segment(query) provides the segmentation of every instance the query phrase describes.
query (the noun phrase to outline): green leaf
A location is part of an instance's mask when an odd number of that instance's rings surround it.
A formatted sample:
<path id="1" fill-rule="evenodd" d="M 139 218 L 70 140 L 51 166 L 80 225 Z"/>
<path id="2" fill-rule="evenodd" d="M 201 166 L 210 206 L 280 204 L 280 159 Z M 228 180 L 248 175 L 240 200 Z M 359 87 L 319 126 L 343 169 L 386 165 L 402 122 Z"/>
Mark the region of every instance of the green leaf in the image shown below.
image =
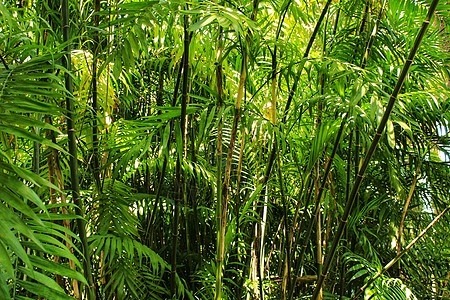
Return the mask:
<path id="1" fill-rule="evenodd" d="M 19 266 L 19 270 L 26 275 L 31 278 L 37 281 L 37 282 L 46 286 L 49 288 L 61 293 L 65 293 L 63 289 L 51 278 L 35 270 L 34 271 L 27 268 L 26 268 Z"/>
<path id="2" fill-rule="evenodd" d="M 11 277 L 12 279 L 14 276 L 14 269 L 11 262 L 10 257 L 3 243 L 0 240 L 0 264 L 7 272 Z"/>
<path id="3" fill-rule="evenodd" d="M 27 281 L 19 280 L 18 279 L 18 284 L 25 289 L 38 296 L 43 297 L 49 299 L 59 299 L 63 300 L 65 299 L 72 300 L 75 299 L 69 296 L 68 296 L 64 293 L 53 289 L 44 285 L 37 283 Z"/>
<path id="4" fill-rule="evenodd" d="M 364 97 L 368 90 L 368 83 L 364 83 L 361 79 L 358 79 L 354 85 L 353 88 L 350 102 L 350 106 L 352 107 L 356 105 L 362 97 Z"/>
<path id="5" fill-rule="evenodd" d="M 360 277 L 369 273 L 369 271 L 365 269 L 363 269 L 359 271 L 354 275 L 353 274 L 352 278 L 349 280 L 352 281 Z"/>
<path id="6" fill-rule="evenodd" d="M 395 135 L 393 123 L 391 119 L 390 118 L 387 122 L 387 128 L 386 132 L 389 146 L 392 148 L 395 148 Z"/>
<path id="7" fill-rule="evenodd" d="M 31 218 L 37 222 L 39 222 L 43 225 L 41 220 L 37 217 L 33 210 L 21 199 L 14 194 L 14 193 L 7 189 L 0 188 L 0 198 L 13 208 L 17 209 L 16 210 L 21 212 L 30 218 Z"/>
<path id="8" fill-rule="evenodd" d="M 84 283 L 87 284 L 86 280 L 82 274 L 76 271 L 71 269 L 67 266 L 64 266 L 58 263 L 36 256 L 30 256 L 30 260 L 32 261 L 33 265 L 37 267 L 52 273 L 58 274 L 62 276 L 66 276 L 75 279 Z"/>
<path id="9" fill-rule="evenodd" d="M 188 30 L 191 31 L 196 31 L 201 28 L 208 25 L 213 22 L 216 18 L 214 15 L 210 15 L 210 16 L 204 18 L 191 25 Z"/>
<path id="10" fill-rule="evenodd" d="M 27 130 L 20 127 L 8 125 L 5 125 L 0 123 L 0 131 L 3 132 L 7 133 L 23 138 L 27 140 L 35 141 L 39 143 L 53 148 L 62 152 L 65 152 L 65 150 L 56 144 L 53 143 L 48 140 L 41 137 Z"/>
<path id="11" fill-rule="evenodd" d="M 0 240 L 16 254 L 23 262 L 29 266 L 31 266 L 31 262 L 27 254 L 23 248 L 19 241 L 16 237 L 6 225 L 4 224 L 3 223 L 1 227 L 0 225 Z M 1 209 L 1 204 L 0 207 Z"/>

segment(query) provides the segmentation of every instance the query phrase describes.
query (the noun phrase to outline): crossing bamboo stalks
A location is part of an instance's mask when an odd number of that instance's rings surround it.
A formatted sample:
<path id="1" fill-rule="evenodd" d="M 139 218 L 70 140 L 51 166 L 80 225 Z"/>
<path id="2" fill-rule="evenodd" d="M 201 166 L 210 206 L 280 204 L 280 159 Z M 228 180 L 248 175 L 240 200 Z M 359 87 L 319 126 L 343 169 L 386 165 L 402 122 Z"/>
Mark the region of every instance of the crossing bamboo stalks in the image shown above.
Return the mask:
<path id="1" fill-rule="evenodd" d="M 342 135 L 347 124 L 348 114 L 347 112 L 344 116 L 337 134 L 331 155 L 328 159 L 322 181 L 317 194 L 315 198 L 314 206 L 314 210 L 313 217 L 310 219 L 312 220 L 316 219 L 319 213 L 320 209 L 320 203 L 325 189 L 326 181 L 331 170 L 332 166 L 337 150 L 339 146 Z M 298 259 L 297 267 L 294 274 L 298 274 L 301 267 L 303 263 L 303 259 L 306 252 L 307 246 L 309 242 L 313 227 L 314 223 L 312 221 L 309 225 L 303 238 L 304 242 Z M 385 1 L 380 11 L 379 18 L 371 36 L 368 42 L 364 53 L 369 54 L 374 40 L 376 35 L 380 19 L 385 7 L 386 1 Z M 290 295 L 290 299 L 292 299 L 294 289 L 292 289 Z M 299 230 L 301 233 L 302 229 L 300 226 Z M 306 210 L 304 214 L 306 217 Z"/>
<path id="2" fill-rule="evenodd" d="M 417 243 L 419 239 L 425 235 L 439 220 L 450 208 L 450 207 L 447 207 L 444 211 L 435 218 L 417 237 L 406 246 L 404 250 L 398 253 L 394 259 L 393 259 L 380 270 L 376 275 L 369 279 L 367 283 L 362 287 L 358 290 L 358 292 L 350 299 L 354 300 L 361 296 L 364 291 L 368 287 L 378 278 L 383 274 L 397 262 L 413 245 Z"/>
<path id="3" fill-rule="evenodd" d="M 439 2 L 438 0 L 433 0 L 428 11 L 427 15 L 417 36 L 399 77 L 396 85 L 390 97 L 390 99 L 385 112 L 381 120 L 373 140 L 357 176 L 348 201 L 345 207 L 343 215 L 331 247 L 326 257 L 323 267 L 322 273 L 318 279 L 316 287 L 314 291 L 312 299 L 317 299 L 321 286 L 327 274 L 343 232 L 347 224 L 349 214 L 355 200 L 363 178 L 372 157 L 378 144 L 397 99 L 399 93 L 423 38 L 427 30 L 433 15 Z"/>
<path id="4" fill-rule="evenodd" d="M 417 183 L 419 179 L 420 173 L 419 174 L 422 165 L 422 161 L 420 161 L 416 169 L 412 183 L 410 189 L 407 199 L 406 199 L 401 219 L 398 231 L 397 242 L 397 254 L 401 254 L 401 240 L 403 231 L 404 223 L 410 202 L 414 193 L 415 188 Z"/>
<path id="5" fill-rule="evenodd" d="M 328 0 L 325 5 L 317 22 L 304 53 L 303 58 L 301 62 L 296 76 L 294 80 L 294 85 L 290 91 L 289 95 L 284 111 L 283 124 L 286 120 L 286 114 L 289 109 L 296 91 L 300 77 L 309 54 L 318 32 L 322 24 L 324 18 L 328 11 L 330 5 L 332 1 Z"/>
<path id="6" fill-rule="evenodd" d="M 284 123 L 286 122 L 287 112 L 288 111 L 294 95 L 302 72 L 310 51 L 327 12 L 331 3 L 331 0 L 328 0 L 323 9 L 314 29 L 304 53 L 303 58 L 301 62 L 296 76 L 294 80 L 294 84 L 289 94 L 288 100 L 285 107 L 284 111 L 284 115 L 282 121 Z M 264 176 L 261 182 L 262 185 L 265 185 L 269 179 L 276 156 L 277 147 L 275 142 L 272 147 L 271 151 Z M 286 6 L 279 25 L 277 32 L 277 40 L 280 33 L 281 28 L 281 24 L 285 17 L 285 14 L 291 2 L 290 0 Z M 272 88 L 274 85 L 274 80 L 276 72 L 276 63 L 275 68 L 272 68 Z M 276 62 L 276 48 L 275 48 L 273 56 Z M 272 118 L 274 118 L 273 114 L 274 110 L 272 110 Z M 290 270 L 290 263 L 288 263 L 288 267 Z M 283 286 L 286 286 L 287 284 L 283 282 Z M 290 280 L 289 275 L 286 280 Z"/>

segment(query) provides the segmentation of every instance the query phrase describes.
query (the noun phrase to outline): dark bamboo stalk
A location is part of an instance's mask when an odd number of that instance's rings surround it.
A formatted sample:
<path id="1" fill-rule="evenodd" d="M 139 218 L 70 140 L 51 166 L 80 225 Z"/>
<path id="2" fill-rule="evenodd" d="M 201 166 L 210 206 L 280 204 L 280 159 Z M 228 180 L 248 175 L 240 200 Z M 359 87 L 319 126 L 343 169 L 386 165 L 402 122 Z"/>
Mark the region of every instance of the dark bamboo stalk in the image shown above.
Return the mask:
<path id="1" fill-rule="evenodd" d="M 2 55 L 0 53 L 0 59 L 2 62 L 2 63 L 7 71 L 8 69 L 9 71 L 9 67 L 6 61 Z"/>
<path id="2" fill-rule="evenodd" d="M 40 143 L 35 141 L 33 143 L 33 149 L 32 168 L 34 173 L 38 175 L 39 175 L 40 163 Z M 40 133 L 40 128 L 36 126 L 34 130 L 36 135 L 39 135 Z"/>
<path id="3" fill-rule="evenodd" d="M 167 157 L 164 158 L 160 174 L 159 175 L 158 185 L 155 197 L 155 203 L 151 214 L 149 220 L 148 218 L 147 227 L 144 239 L 148 242 L 150 232 L 150 228 L 151 228 L 155 219 L 159 203 L 162 190 L 163 182 L 165 176 L 167 165 Z M 172 106 L 175 108 L 178 97 L 179 86 L 180 86 L 182 75 L 183 75 L 184 55 L 183 56 L 180 65 L 178 69 L 177 79 L 175 84 L 173 97 L 172 102 Z M 173 130 L 173 121 L 171 121 L 170 128 L 170 132 L 174 131 Z M 170 147 L 170 138 L 168 141 L 168 147 Z"/>
<path id="4" fill-rule="evenodd" d="M 314 208 L 314 213 L 310 220 L 315 220 L 320 210 L 320 203 L 323 193 L 325 189 L 326 181 L 329 173 L 330 173 L 334 158 L 338 149 L 341 137 L 346 124 L 347 113 L 344 118 L 338 131 L 332 152 L 328 160 L 319 190 L 315 199 Z M 307 246 L 309 242 L 313 228 L 314 222 L 310 222 L 306 233 L 303 239 L 303 244 L 298 260 L 297 268 L 294 274 L 298 274 L 303 261 L 304 256 L 306 252 Z M 290 295 L 290 299 L 292 299 L 294 289 L 292 289 Z"/>
<path id="5" fill-rule="evenodd" d="M 181 160 L 184 153 L 178 153 L 176 167 L 176 180 L 175 184 L 176 188 L 176 195 L 174 205 L 174 215 L 172 237 L 173 238 L 172 245 L 171 270 L 171 292 L 172 298 L 177 297 L 176 274 L 178 240 L 179 214 L 179 203 L 183 193 L 182 175 Z M 187 14 L 184 17 L 184 47 L 183 74 L 182 97 L 180 122 L 182 145 L 182 149 L 184 149 L 184 138 L 186 115 L 187 98 L 188 88 L 189 60 L 189 52 L 190 36 L 188 30 L 188 22 L 189 20 Z"/>
<path id="6" fill-rule="evenodd" d="M 302 71 L 308 57 L 309 57 L 309 53 L 311 49 L 316 37 L 324 18 L 328 10 L 332 0 L 328 0 L 325 5 L 317 22 L 304 53 L 303 57 L 296 75 L 292 89 L 290 91 L 286 105 L 284 111 L 283 123 L 285 123 L 288 110 L 289 110 L 293 97 L 295 94 Z"/>
<path id="7" fill-rule="evenodd" d="M 84 273 L 88 283 L 87 290 L 87 298 L 90 300 L 96 299 L 96 295 L 91 263 L 89 247 L 87 241 L 83 209 L 83 205 L 80 197 L 78 171 L 77 152 L 77 147 L 74 123 L 74 106 L 72 94 L 73 89 L 72 78 L 70 75 L 71 69 L 71 46 L 69 42 L 71 38 L 69 24 L 69 7 L 68 0 L 62 0 L 62 7 L 63 41 L 68 44 L 65 49 L 66 54 L 63 57 L 63 65 L 66 69 L 65 76 L 65 87 L 67 91 L 66 99 L 67 119 L 68 144 L 69 148 L 70 159 L 69 163 L 70 167 L 72 194 L 73 201 L 76 206 L 75 211 L 80 218 L 77 219 L 77 224 L 78 232 L 82 245 Z"/>
<path id="8" fill-rule="evenodd" d="M 222 136 L 223 118 L 221 114 L 218 126 L 217 147 L 217 171 L 216 175 L 217 179 L 217 199 L 216 216 L 217 220 L 216 225 L 218 229 L 217 232 L 217 242 L 216 265 L 216 276 L 215 299 L 221 299 L 222 295 L 222 279 L 223 249 L 223 245 L 222 236 L 224 236 L 222 225 L 222 153 L 223 140 Z M 217 112 L 221 111 L 223 100 L 223 72 L 222 63 L 223 41 L 222 42 L 223 34 L 223 28 L 219 26 L 218 47 L 218 59 L 216 71 L 216 75 L 217 101 L 216 100 Z"/>
<path id="9" fill-rule="evenodd" d="M 247 75 L 247 66 L 248 58 L 247 54 L 243 54 L 243 58 L 241 66 L 241 72 L 239 84 L 238 89 L 238 93 L 235 106 L 235 112 L 228 150 L 223 184 L 222 189 L 222 211 L 226 211 L 226 207 L 228 194 L 229 182 L 231 174 L 232 161 L 232 157 L 235 145 L 237 134 L 237 129 L 240 121 L 241 111 L 241 100 L 242 102 L 245 87 L 245 83 Z"/>
<path id="10" fill-rule="evenodd" d="M 387 0 L 383 0 L 382 6 L 379 12 L 377 21 L 376 22 L 375 27 L 372 34 L 369 39 L 362 58 L 361 61 L 361 69 L 365 69 L 369 55 L 371 51 L 375 37 L 376 34 L 378 30 L 380 22 L 382 18 L 385 8 Z"/>
<path id="11" fill-rule="evenodd" d="M 321 284 L 322 284 L 327 274 L 343 232 L 347 224 L 349 214 L 355 200 L 364 175 L 381 137 L 394 106 L 401 88 L 405 80 L 411 65 L 429 25 L 431 19 L 440 0 L 433 0 L 428 11 L 428 13 L 416 38 L 413 46 L 405 63 L 395 87 L 390 97 L 390 99 L 385 112 L 370 147 L 357 176 L 343 215 L 331 247 L 329 253 L 327 254 L 322 273 L 318 279 L 316 287 L 312 299 L 317 299 Z"/>
<path id="12" fill-rule="evenodd" d="M 351 155 L 353 135 L 353 131 L 350 132 L 347 153 L 347 167 L 346 171 L 347 175 L 346 190 L 346 201 L 348 201 L 350 193 L 351 179 L 351 170 L 352 162 Z M 341 265 L 340 276 L 340 295 L 339 299 L 342 300 L 344 295 L 345 285 L 345 265 L 342 261 Z M 344 249 L 347 243 L 344 239 L 343 246 Z M 346 230 L 346 235 L 347 233 L 347 228 Z"/>
<path id="13" fill-rule="evenodd" d="M 234 116 L 229 145 L 228 146 L 227 159 L 225 169 L 224 177 L 221 194 L 221 198 L 217 201 L 221 201 L 219 218 L 220 220 L 220 229 L 219 227 L 220 234 L 219 238 L 220 248 L 217 250 L 221 252 L 220 256 L 223 260 L 224 245 L 225 241 L 226 223 L 227 214 L 228 196 L 229 184 L 231 175 L 232 163 L 232 158 L 236 140 L 237 136 L 237 131 L 240 120 L 241 112 L 241 102 L 243 98 L 245 83 L 247 75 L 247 66 L 248 58 L 246 54 L 244 54 L 241 66 L 241 73 L 239 82 L 238 93 L 235 106 L 235 114 Z M 216 292 L 216 299 L 222 299 L 220 294 L 220 298 Z"/>

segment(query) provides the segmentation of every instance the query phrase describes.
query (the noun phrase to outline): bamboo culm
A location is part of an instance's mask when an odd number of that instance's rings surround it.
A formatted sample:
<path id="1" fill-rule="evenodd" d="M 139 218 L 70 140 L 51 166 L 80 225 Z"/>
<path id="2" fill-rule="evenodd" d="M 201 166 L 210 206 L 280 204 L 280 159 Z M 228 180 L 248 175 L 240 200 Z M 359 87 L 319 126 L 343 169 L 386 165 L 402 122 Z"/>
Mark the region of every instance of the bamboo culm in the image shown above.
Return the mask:
<path id="1" fill-rule="evenodd" d="M 77 219 L 77 226 L 82 246 L 82 251 L 84 258 L 83 262 L 84 274 L 87 280 L 89 286 L 87 288 L 88 293 L 87 298 L 90 300 L 95 300 L 96 298 L 95 285 L 94 284 L 89 249 L 87 241 L 85 223 L 83 209 L 82 211 L 83 205 L 80 196 L 78 171 L 77 152 L 77 147 L 74 123 L 74 106 L 72 94 L 73 89 L 72 78 L 70 74 L 71 70 L 71 46 L 69 42 L 70 38 L 69 17 L 69 5 L 68 0 L 62 0 L 63 41 L 68 44 L 65 49 L 66 54 L 63 58 L 63 65 L 66 69 L 65 78 L 65 87 L 67 91 L 66 99 L 68 143 L 70 158 L 70 168 L 72 195 L 73 201 L 76 206 L 75 208 L 75 212 L 80 218 Z"/>

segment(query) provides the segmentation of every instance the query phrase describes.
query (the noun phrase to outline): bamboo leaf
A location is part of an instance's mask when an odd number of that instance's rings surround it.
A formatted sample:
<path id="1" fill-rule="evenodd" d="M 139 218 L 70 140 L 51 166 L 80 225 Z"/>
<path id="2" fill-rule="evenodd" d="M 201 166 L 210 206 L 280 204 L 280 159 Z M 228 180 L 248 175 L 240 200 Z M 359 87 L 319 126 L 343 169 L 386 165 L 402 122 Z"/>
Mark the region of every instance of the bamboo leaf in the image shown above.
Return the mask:
<path id="1" fill-rule="evenodd" d="M 58 274 L 62 276 L 66 276 L 77 280 L 86 284 L 88 283 L 82 274 L 76 271 L 57 263 L 41 258 L 37 256 L 30 256 L 30 259 L 34 266 L 35 266 L 42 269 L 52 273 Z"/>
<path id="2" fill-rule="evenodd" d="M 11 278 L 15 277 L 14 276 L 14 268 L 12 265 L 9 254 L 4 245 L 0 240 L 0 265 L 4 268 Z"/>
<path id="3" fill-rule="evenodd" d="M 73 300 L 74 298 L 68 296 L 64 293 L 53 289 L 38 283 L 31 282 L 20 280 L 18 280 L 18 284 L 27 290 L 38 296 L 43 297 L 49 299 L 68 299 Z M 42 279 L 42 276 L 38 278 Z"/>

